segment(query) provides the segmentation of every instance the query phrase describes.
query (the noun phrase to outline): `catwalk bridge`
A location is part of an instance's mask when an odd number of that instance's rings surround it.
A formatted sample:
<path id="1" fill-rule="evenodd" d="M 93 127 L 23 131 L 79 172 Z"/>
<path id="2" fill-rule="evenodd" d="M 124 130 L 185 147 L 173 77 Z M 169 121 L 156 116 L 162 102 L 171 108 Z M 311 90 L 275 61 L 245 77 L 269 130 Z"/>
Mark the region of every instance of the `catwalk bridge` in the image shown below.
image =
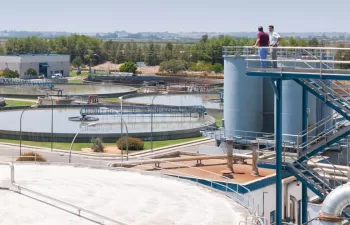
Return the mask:
<path id="1" fill-rule="evenodd" d="M 198 114 L 202 116 L 206 114 L 206 108 L 203 106 L 165 106 L 156 105 L 152 106 L 122 106 L 122 111 L 120 106 L 97 107 L 90 108 L 92 107 L 82 108 L 80 111 L 81 116 L 94 115 L 116 115 L 122 112 L 123 115 L 128 114 Z"/>
<path id="2" fill-rule="evenodd" d="M 27 80 L 15 78 L 1 78 L 0 81 L 0 85 L 21 85 L 32 86 L 47 87 L 51 89 L 55 86 L 54 85 L 52 82 L 43 81 L 33 80 Z"/>

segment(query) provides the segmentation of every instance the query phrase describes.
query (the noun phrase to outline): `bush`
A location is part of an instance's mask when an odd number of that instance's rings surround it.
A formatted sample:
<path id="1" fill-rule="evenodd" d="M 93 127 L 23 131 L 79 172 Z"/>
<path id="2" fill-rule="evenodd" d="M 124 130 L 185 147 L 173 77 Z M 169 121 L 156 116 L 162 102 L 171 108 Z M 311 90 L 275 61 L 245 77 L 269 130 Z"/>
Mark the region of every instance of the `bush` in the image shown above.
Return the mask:
<path id="1" fill-rule="evenodd" d="M 131 62 L 126 62 L 120 66 L 119 71 L 122 72 L 126 72 L 135 74 L 137 69 L 137 65 L 135 63 Z"/>
<path id="2" fill-rule="evenodd" d="M 160 66 L 159 71 L 162 72 L 164 71 L 170 73 L 176 74 L 182 71 L 185 71 L 189 69 L 187 62 L 183 60 L 179 60 L 173 59 L 172 60 L 166 61 L 161 63 Z"/>
<path id="3" fill-rule="evenodd" d="M 26 152 L 28 153 L 24 153 L 22 156 L 18 157 L 16 161 L 33 161 L 42 162 L 46 162 L 46 159 L 41 155 L 37 153 L 33 152 Z"/>
<path id="4" fill-rule="evenodd" d="M 3 70 L 3 76 L 6 78 L 19 78 L 19 75 L 17 71 L 13 71 L 7 68 Z"/>
<path id="5" fill-rule="evenodd" d="M 132 137 L 128 137 L 129 150 L 143 150 L 144 148 L 144 143 L 141 139 Z M 117 143 L 118 148 L 121 149 L 121 138 L 123 141 L 123 150 L 127 149 L 126 148 L 126 141 L 127 139 L 124 135 L 123 137 L 118 139 L 116 143 Z"/>
<path id="6" fill-rule="evenodd" d="M 37 71 L 35 69 L 31 68 L 30 68 L 24 73 L 27 75 L 33 75 L 33 76 L 37 75 Z"/>
<path id="7" fill-rule="evenodd" d="M 212 71 L 214 71 L 216 73 L 221 73 L 223 71 L 223 67 L 222 64 L 218 63 L 214 64 L 212 67 Z"/>
<path id="8" fill-rule="evenodd" d="M 212 69 L 212 64 L 208 62 L 203 61 L 199 61 L 196 63 L 191 63 L 190 66 L 190 70 L 193 71 L 211 71 Z"/>
<path id="9" fill-rule="evenodd" d="M 94 152 L 104 152 L 104 149 L 105 147 L 103 143 L 102 138 L 92 138 L 91 143 L 91 150 L 92 148 Z"/>

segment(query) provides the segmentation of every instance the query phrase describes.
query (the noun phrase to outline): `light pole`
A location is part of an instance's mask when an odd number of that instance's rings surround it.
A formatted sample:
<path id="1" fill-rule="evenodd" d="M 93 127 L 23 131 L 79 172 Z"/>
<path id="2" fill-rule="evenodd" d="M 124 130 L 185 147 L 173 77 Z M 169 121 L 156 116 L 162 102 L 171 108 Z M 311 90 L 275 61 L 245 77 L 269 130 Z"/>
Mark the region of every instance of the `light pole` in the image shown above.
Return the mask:
<path id="1" fill-rule="evenodd" d="M 123 127 L 121 124 L 121 140 L 120 138 L 121 142 L 121 148 L 122 162 L 123 160 Z M 121 116 L 120 114 L 121 118 L 121 122 L 122 124 L 123 116 L 123 104 L 122 106 L 123 101 L 123 97 L 122 96 L 120 97 L 119 98 L 121 102 L 121 106 L 120 104 L 121 108 L 121 110 L 120 110 L 121 112 Z M 128 155 L 128 153 L 126 154 Z M 128 160 L 128 156 L 127 157 Z"/>
<path id="2" fill-rule="evenodd" d="M 76 134 L 74 137 L 70 146 L 69 159 L 69 163 L 71 163 L 71 157 L 72 147 L 76 138 L 81 131 L 86 128 L 90 126 L 96 125 L 98 123 L 89 123 L 91 124 L 87 124 L 87 125 L 82 127 Z"/>
<path id="3" fill-rule="evenodd" d="M 53 103 L 53 99 L 51 95 L 49 94 L 47 94 L 48 98 L 49 96 L 51 100 L 51 152 L 53 152 L 53 108 L 54 104 Z"/>
<path id="4" fill-rule="evenodd" d="M 168 94 L 167 92 L 163 92 L 159 94 L 154 96 L 151 103 L 151 150 L 153 153 L 153 108 L 154 104 L 153 103 L 155 98 L 159 96 L 160 95 L 164 95 Z"/>
<path id="5" fill-rule="evenodd" d="M 32 106 L 25 108 L 24 109 L 22 112 L 20 116 L 20 156 L 22 155 L 21 152 L 22 153 L 21 149 L 22 145 L 22 117 L 24 112 L 28 109 L 32 108 L 36 108 L 39 106 L 37 105 L 32 105 Z"/>

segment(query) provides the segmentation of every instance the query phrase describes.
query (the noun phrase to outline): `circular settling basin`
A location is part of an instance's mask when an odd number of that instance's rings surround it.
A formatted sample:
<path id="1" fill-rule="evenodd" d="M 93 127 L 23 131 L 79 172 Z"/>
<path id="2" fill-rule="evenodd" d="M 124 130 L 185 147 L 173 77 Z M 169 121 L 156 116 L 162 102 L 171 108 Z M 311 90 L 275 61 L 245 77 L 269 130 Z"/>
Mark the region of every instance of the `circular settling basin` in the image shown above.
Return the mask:
<path id="1" fill-rule="evenodd" d="M 154 104 L 165 105 L 187 106 L 196 105 L 201 105 L 208 109 L 223 109 L 224 106 L 222 102 L 220 102 L 220 95 L 218 94 L 187 94 L 179 95 L 159 95 L 155 98 L 153 102 Z M 155 96 L 141 96 L 143 97 L 138 97 L 126 99 L 126 101 L 131 103 L 146 104 L 151 104 L 154 97 Z"/>
<path id="2" fill-rule="evenodd" d="M 88 115 L 99 120 L 95 122 L 83 121 L 71 121 L 67 118 L 74 117 L 80 117 L 80 108 L 55 108 L 53 112 L 53 132 L 55 136 L 72 138 L 82 128 L 80 137 L 86 135 L 102 137 L 114 137 L 113 141 L 120 135 L 121 127 L 121 117 L 117 115 Z M 198 114 L 188 115 L 153 114 L 153 126 L 154 140 L 157 140 L 156 136 L 164 135 L 168 132 L 174 132 L 179 135 L 186 133 L 186 130 L 198 129 L 198 133 L 200 128 L 208 124 L 208 117 L 199 117 Z M 26 139 L 31 136 L 37 136 L 45 135 L 49 136 L 51 133 L 51 108 L 43 109 L 30 109 L 25 111 L 22 118 L 22 133 L 27 133 L 28 137 Z M 151 127 L 151 116 L 148 114 L 135 114 L 131 115 L 124 114 L 123 116 L 128 128 L 129 136 L 143 137 L 145 141 L 150 137 Z M 14 139 L 17 139 L 20 128 L 20 117 L 22 110 L 0 111 L 0 130 L 4 134 L 8 134 L 8 130 L 14 132 Z M 85 127 L 91 123 L 98 123 L 95 125 Z M 126 130 L 123 125 L 124 135 Z M 190 137 L 200 136 L 198 134 Z M 168 139 L 176 139 L 180 137 Z"/>
<path id="3" fill-rule="evenodd" d="M 126 224 L 154 225 L 177 224 L 224 225 L 230 224 L 237 225 L 248 215 L 247 210 L 231 199 L 208 188 L 199 186 L 192 182 L 154 175 L 144 174 L 138 172 L 122 171 L 112 171 L 108 170 L 49 165 L 15 165 L 15 180 L 19 185 L 48 196 L 55 198 L 91 211 Z M 74 209 L 68 207 L 68 212 L 44 203 L 46 199 L 41 202 L 30 197 L 7 190 L 0 190 L 1 203 L 0 210 L 4 216 L 0 216 L 0 223 L 10 225 L 29 223 L 35 225 L 43 224 L 58 225 L 62 224 L 87 225 L 97 224 L 71 213 Z M 4 187 L 9 181 L 10 175 L 9 170 L 3 167 L 0 177 L 0 186 Z M 99 222 L 103 222 L 100 218 L 92 217 Z M 86 216 L 91 217 L 86 214 L 81 213 Z M 113 224 L 106 221 L 107 224 Z"/>
<path id="4" fill-rule="evenodd" d="M 91 94 L 98 95 L 107 95 L 120 94 L 132 92 L 138 90 L 135 88 L 126 86 L 114 85 L 71 85 L 55 84 L 54 89 L 58 89 L 62 90 L 62 95 L 93 95 Z M 51 93 L 55 95 L 57 94 L 57 91 L 52 91 L 46 87 L 33 86 L 21 85 L 0 85 L 0 95 L 24 95 L 41 96 L 47 93 Z"/>

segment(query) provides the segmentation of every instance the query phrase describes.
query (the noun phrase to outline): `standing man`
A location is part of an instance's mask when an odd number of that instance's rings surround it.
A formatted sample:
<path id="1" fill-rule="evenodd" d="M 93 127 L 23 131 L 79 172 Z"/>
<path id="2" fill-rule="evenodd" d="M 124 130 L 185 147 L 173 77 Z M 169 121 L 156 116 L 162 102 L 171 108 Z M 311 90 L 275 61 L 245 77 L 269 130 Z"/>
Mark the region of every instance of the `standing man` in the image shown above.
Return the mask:
<path id="1" fill-rule="evenodd" d="M 259 54 L 261 61 L 261 66 L 262 68 L 266 68 L 267 66 L 267 60 L 266 62 L 268 52 L 269 42 L 269 35 L 264 32 L 262 26 L 259 26 L 258 29 L 257 39 L 255 45 L 253 45 L 253 48 L 258 47 L 256 46 L 260 47 L 259 50 Z"/>
<path id="2" fill-rule="evenodd" d="M 271 51 L 271 54 L 273 62 L 273 68 L 277 68 L 277 61 L 274 60 L 277 60 L 277 52 L 279 50 L 275 48 L 278 47 L 279 41 L 281 40 L 281 36 L 276 32 L 274 31 L 274 27 L 275 26 L 271 25 L 269 27 L 269 35 Z"/>

